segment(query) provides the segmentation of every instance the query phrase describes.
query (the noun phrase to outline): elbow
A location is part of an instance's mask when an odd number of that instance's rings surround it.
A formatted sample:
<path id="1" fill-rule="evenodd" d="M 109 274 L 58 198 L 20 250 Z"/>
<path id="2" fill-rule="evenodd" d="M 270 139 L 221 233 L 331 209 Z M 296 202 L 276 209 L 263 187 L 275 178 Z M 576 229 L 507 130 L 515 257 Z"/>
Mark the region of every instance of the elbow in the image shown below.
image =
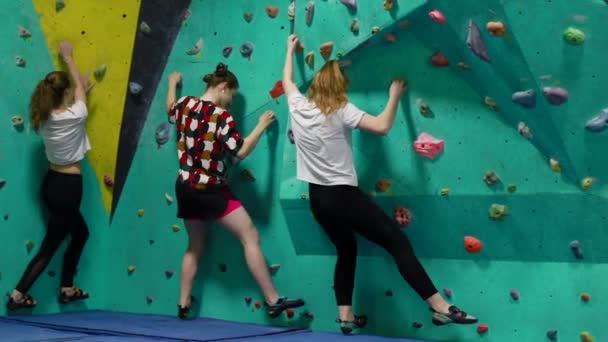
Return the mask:
<path id="1" fill-rule="evenodd" d="M 390 131 L 390 127 L 388 126 L 382 126 L 378 128 L 377 134 L 381 136 L 387 136 Z"/>

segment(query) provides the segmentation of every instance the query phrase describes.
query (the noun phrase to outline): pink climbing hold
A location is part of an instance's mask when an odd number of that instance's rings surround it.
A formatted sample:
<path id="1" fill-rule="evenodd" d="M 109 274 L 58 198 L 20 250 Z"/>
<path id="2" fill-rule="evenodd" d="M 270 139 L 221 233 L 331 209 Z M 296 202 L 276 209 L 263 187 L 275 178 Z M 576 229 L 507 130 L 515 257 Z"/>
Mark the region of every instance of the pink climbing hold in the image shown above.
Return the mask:
<path id="1" fill-rule="evenodd" d="M 411 223 L 412 215 L 410 211 L 406 208 L 405 207 L 397 206 L 394 211 L 394 216 L 396 223 L 402 227 L 406 227 Z"/>
<path id="2" fill-rule="evenodd" d="M 248 296 L 244 298 L 245 301 L 247 305 L 250 305 L 252 301 L 252 298 Z"/>
<path id="3" fill-rule="evenodd" d="M 446 67 L 450 65 L 450 63 L 448 59 L 443 55 L 441 51 L 438 51 L 432 55 L 431 58 L 431 64 L 437 67 Z"/>
<path id="4" fill-rule="evenodd" d="M 423 133 L 418 136 L 418 138 L 413 144 L 414 149 L 417 153 L 423 157 L 430 159 L 434 159 L 439 153 L 441 153 L 444 147 L 444 141 L 436 138 L 426 133 Z"/>
<path id="5" fill-rule="evenodd" d="M 438 23 L 443 24 L 444 24 L 448 21 L 447 20 L 443 13 L 440 11 L 436 9 L 435 9 L 430 12 L 429 13 L 429 17 Z"/>
<path id="6" fill-rule="evenodd" d="M 443 290 L 445 295 L 447 296 L 445 297 L 451 298 L 453 295 L 453 291 L 449 288 L 444 288 L 444 290 Z"/>
<path id="7" fill-rule="evenodd" d="M 348 8 L 352 10 L 356 10 L 357 6 L 357 0 L 340 0 L 342 4 L 343 4 L 348 7 Z"/>
<path id="8" fill-rule="evenodd" d="M 511 289 L 510 294 L 511 298 L 514 300 L 519 300 L 519 294 L 517 290 L 513 289 Z"/>
<path id="9" fill-rule="evenodd" d="M 560 105 L 568 101 L 569 95 L 568 91 L 566 89 L 559 87 L 547 87 L 543 88 L 543 93 L 547 100 L 547 101 L 553 105 Z"/>
<path id="10" fill-rule="evenodd" d="M 109 187 L 112 187 L 114 184 L 114 182 L 110 175 L 104 175 L 104 184 Z"/>
<path id="11" fill-rule="evenodd" d="M 482 242 L 478 239 L 474 237 L 470 236 L 466 236 L 464 237 L 464 241 L 465 249 L 470 253 L 477 253 L 481 251 L 483 247 L 483 246 Z"/>

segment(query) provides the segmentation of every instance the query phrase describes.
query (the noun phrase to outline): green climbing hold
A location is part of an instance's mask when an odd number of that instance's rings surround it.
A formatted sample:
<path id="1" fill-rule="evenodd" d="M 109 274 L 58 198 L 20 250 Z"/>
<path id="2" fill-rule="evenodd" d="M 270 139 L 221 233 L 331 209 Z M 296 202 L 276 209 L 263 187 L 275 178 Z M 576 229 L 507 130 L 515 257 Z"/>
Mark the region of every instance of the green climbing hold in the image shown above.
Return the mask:
<path id="1" fill-rule="evenodd" d="M 499 204 L 492 204 L 489 210 L 489 215 L 491 219 L 496 220 L 501 220 L 509 214 L 509 211 L 507 206 Z"/>
<path id="2" fill-rule="evenodd" d="M 564 32 L 563 36 L 566 41 L 571 44 L 575 45 L 579 45 L 583 44 L 586 38 L 586 37 L 585 33 L 581 30 L 573 27 L 568 27 Z"/>
<path id="3" fill-rule="evenodd" d="M 97 80 L 99 80 L 103 78 L 107 70 L 107 66 L 105 64 L 100 66 L 94 71 L 94 75 Z"/>

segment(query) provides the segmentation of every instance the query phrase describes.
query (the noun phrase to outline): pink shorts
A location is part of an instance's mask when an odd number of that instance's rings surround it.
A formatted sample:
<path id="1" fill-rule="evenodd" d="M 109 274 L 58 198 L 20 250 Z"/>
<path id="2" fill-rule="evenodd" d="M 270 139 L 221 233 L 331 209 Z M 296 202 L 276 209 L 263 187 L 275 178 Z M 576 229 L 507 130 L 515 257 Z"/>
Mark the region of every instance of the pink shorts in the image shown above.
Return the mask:
<path id="1" fill-rule="evenodd" d="M 217 216 L 216 215 L 216 219 L 220 219 L 227 216 L 228 215 L 237 209 L 241 207 L 242 207 L 242 203 L 232 193 L 230 190 L 226 189 L 221 191 L 228 199 L 228 203 L 226 208 L 224 212 Z"/>

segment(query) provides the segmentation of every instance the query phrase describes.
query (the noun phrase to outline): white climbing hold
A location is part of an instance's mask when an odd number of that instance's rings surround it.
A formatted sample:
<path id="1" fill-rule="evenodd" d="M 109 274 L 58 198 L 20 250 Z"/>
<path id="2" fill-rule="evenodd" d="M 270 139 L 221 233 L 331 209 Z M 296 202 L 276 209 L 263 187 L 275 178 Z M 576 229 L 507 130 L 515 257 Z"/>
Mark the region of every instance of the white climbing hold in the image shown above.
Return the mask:
<path id="1" fill-rule="evenodd" d="M 21 56 L 16 56 L 15 58 L 15 62 L 16 66 L 21 67 L 25 67 L 26 65 L 26 60 Z"/>
<path id="2" fill-rule="evenodd" d="M 357 6 L 357 0 L 340 0 L 342 4 L 343 4 L 347 7 L 352 10 L 356 10 Z"/>
<path id="3" fill-rule="evenodd" d="M 147 34 L 151 33 L 151 29 L 149 25 L 144 21 L 143 20 L 140 24 L 139 29 L 140 27 L 140 31 L 146 34 Z"/>
<path id="4" fill-rule="evenodd" d="M 130 93 L 134 95 L 138 95 L 143 89 L 142 85 L 136 82 L 129 82 L 129 89 Z"/>
<path id="5" fill-rule="evenodd" d="M 28 38 L 32 36 L 31 32 L 24 27 L 22 26 L 18 26 L 19 33 L 20 37 L 24 38 Z"/>
<path id="6" fill-rule="evenodd" d="M 533 137 L 533 135 L 529 127 L 523 122 L 519 122 L 518 125 L 518 131 L 520 134 L 521 135 L 527 139 L 532 139 Z"/>
<path id="7" fill-rule="evenodd" d="M 296 8 L 295 5 L 295 0 L 292 0 L 289 6 L 288 7 L 287 14 L 289 22 L 290 21 L 294 21 L 295 19 L 295 12 Z"/>
<path id="8" fill-rule="evenodd" d="M 353 19 L 353 21 L 350 28 L 351 32 L 356 33 L 358 33 L 360 28 L 360 23 L 358 19 Z"/>
<path id="9" fill-rule="evenodd" d="M 186 54 L 189 55 L 195 55 L 199 53 L 202 49 L 203 45 L 203 38 L 201 37 L 196 43 L 193 48 L 187 51 Z"/>
<path id="10" fill-rule="evenodd" d="M 173 197 L 171 196 L 167 193 L 165 193 L 164 196 L 168 204 L 172 204 L 174 201 Z"/>

